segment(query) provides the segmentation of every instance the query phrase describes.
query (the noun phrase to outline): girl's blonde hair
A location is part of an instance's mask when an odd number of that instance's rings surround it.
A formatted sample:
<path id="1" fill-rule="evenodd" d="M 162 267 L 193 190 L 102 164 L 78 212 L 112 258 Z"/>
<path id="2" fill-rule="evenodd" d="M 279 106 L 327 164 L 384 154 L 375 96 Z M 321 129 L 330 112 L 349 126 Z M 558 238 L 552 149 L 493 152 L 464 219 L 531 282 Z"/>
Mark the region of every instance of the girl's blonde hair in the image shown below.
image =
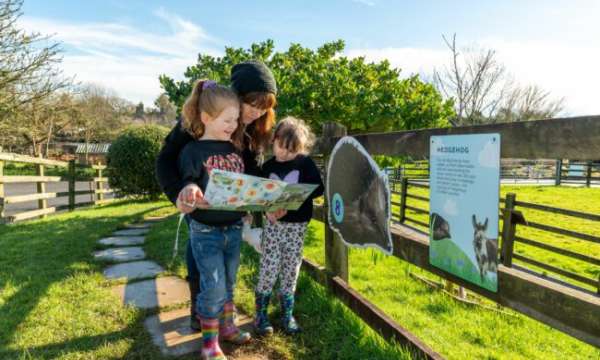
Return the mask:
<path id="1" fill-rule="evenodd" d="M 308 154 L 315 142 L 315 136 L 304 120 L 289 116 L 277 122 L 273 135 L 273 141 L 278 141 L 280 146 L 286 149 L 290 152 L 295 153 Z"/>
<path id="2" fill-rule="evenodd" d="M 183 119 L 182 124 L 182 128 L 190 134 L 193 138 L 198 139 L 205 133 L 205 126 L 201 119 L 201 113 L 204 112 L 213 118 L 217 117 L 225 108 L 229 106 L 240 107 L 240 102 L 238 96 L 229 88 L 215 83 L 209 80 L 199 80 L 194 85 L 191 93 L 184 104 L 182 110 Z M 238 126 L 232 135 L 231 140 L 235 147 L 241 151 L 242 148 L 243 127 L 238 117 Z"/>

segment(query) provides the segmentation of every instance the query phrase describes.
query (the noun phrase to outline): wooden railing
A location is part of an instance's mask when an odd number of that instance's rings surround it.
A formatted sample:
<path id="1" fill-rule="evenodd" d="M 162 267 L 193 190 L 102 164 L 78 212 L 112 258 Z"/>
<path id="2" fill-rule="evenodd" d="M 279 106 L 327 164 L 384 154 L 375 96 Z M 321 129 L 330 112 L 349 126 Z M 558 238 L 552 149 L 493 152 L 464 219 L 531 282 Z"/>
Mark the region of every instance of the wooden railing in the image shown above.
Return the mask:
<path id="1" fill-rule="evenodd" d="M 575 184 L 590 187 L 593 185 L 600 185 L 600 161 L 594 161 L 554 160 L 505 159 L 502 159 L 501 163 L 500 178 L 505 181 L 512 180 L 544 180 L 554 185 L 569 184 Z M 429 165 L 427 161 L 408 161 L 392 171 L 389 178 L 399 182 L 403 178 L 407 178 L 410 180 L 428 180 L 429 176 Z M 577 170 L 574 170 L 573 166 L 578 166 Z"/>
<path id="2" fill-rule="evenodd" d="M 73 160 L 67 162 L 33 157 L 10 153 L 0 153 L 0 222 L 10 223 L 39 217 L 43 218 L 50 214 L 63 210 L 73 211 L 77 207 L 99 204 L 106 202 L 105 195 L 114 192 L 102 185 L 108 182 L 108 178 L 102 176 L 105 165 L 79 165 Z M 31 164 L 35 166 L 36 175 L 5 175 L 5 163 Z M 13 195 L 7 194 L 5 184 L 15 184 L 18 183 L 35 183 L 37 189 L 36 193 L 21 195 Z M 7 205 L 28 202 L 38 200 L 37 209 L 22 212 L 6 216 L 5 212 Z M 68 190 L 61 192 L 47 192 L 47 183 L 57 183 L 59 182 L 68 182 Z M 94 177 L 85 179 L 77 179 L 77 167 L 93 169 L 95 173 Z M 67 205 L 48 206 L 48 199 L 68 197 Z M 76 190 L 76 180 L 89 181 L 91 190 Z M 46 176 L 48 168 L 62 169 L 65 176 Z M 76 195 L 89 195 L 90 202 L 76 202 Z"/>
<path id="3" fill-rule="evenodd" d="M 511 214 L 523 208 L 537 211 L 541 213 L 555 214 L 573 219 L 587 220 L 595 224 L 600 224 L 600 214 L 588 213 L 517 200 L 517 194 L 508 193 L 506 198 L 501 198 L 500 202 L 505 205 L 500 210 L 500 217 L 503 221 L 503 227 L 499 235 L 502 239 L 501 260 L 505 266 L 512 267 L 514 259 L 526 264 L 557 274 L 564 278 L 590 286 L 600 295 L 600 273 L 597 279 L 584 276 L 559 266 L 555 266 L 541 260 L 514 253 L 514 243 L 516 242 L 528 245 L 555 254 L 560 258 L 564 257 L 589 264 L 600 266 L 600 251 L 596 254 L 586 254 L 573 251 L 549 244 L 538 239 L 534 240 L 526 237 L 517 235 L 517 227 L 538 229 L 550 234 L 561 235 L 576 239 L 600 244 L 600 236 L 562 228 L 547 224 L 530 221 L 512 224 L 512 219 L 508 218 L 506 214 Z M 398 211 L 392 213 L 392 221 L 401 224 L 407 224 L 415 225 L 420 230 L 426 232 L 429 227 L 428 222 L 421 221 L 415 217 L 406 215 L 408 209 L 417 214 L 429 214 L 429 210 L 421 207 L 408 205 L 408 200 L 429 203 L 429 197 L 420 195 L 411 194 L 410 188 L 429 188 L 428 183 L 416 182 L 405 178 L 400 181 L 400 191 L 391 191 L 400 197 L 400 202 L 392 201 L 393 206 L 398 207 Z M 571 282 L 575 287 L 578 283 Z M 539 276 L 546 276 L 544 273 Z M 514 229 L 510 228 L 514 225 Z"/>
<path id="4" fill-rule="evenodd" d="M 406 204 L 407 197 L 427 202 L 428 197 L 408 193 L 408 181 L 400 184 L 400 194 L 405 194 L 404 198 L 392 205 L 401 207 L 392 226 L 393 256 L 410 263 L 461 286 L 479 295 L 544 323 L 592 345 L 600 347 L 600 295 L 535 274 L 512 263 L 512 259 L 526 262 L 522 256 L 514 253 L 514 242 L 521 242 L 549 250 L 548 246 L 539 241 L 530 240 L 516 235 L 516 225 L 524 219 L 516 206 L 541 210 L 598 221 L 598 215 L 578 212 L 519 201 L 511 194 L 504 201 L 502 236 L 508 240 L 502 244 L 502 251 L 498 272 L 498 292 L 492 292 L 466 281 L 431 265 L 429 261 L 429 239 L 426 233 L 405 225 L 406 220 L 428 229 L 428 222 L 406 216 L 406 209 L 428 215 L 427 210 Z M 433 135 L 500 133 L 502 138 L 501 158 L 556 159 L 575 158 L 585 161 L 595 161 L 600 153 L 600 116 L 582 117 L 465 127 L 357 135 L 353 136 L 373 155 L 408 156 L 414 159 L 426 159 L 429 155 L 429 139 Z M 385 313 L 350 287 L 348 273 L 348 249 L 328 226 L 327 198 L 323 206 L 315 206 L 314 219 L 324 222 L 325 238 L 325 267 L 319 266 L 308 260 L 304 260 L 303 267 L 312 277 L 330 290 L 369 325 L 387 339 L 407 345 L 412 350 L 427 358 L 442 358 L 438 354 L 388 317 Z M 324 126 L 323 137 L 319 139 L 313 153 L 322 157 L 325 164 L 334 145 L 345 133 L 344 129 L 332 122 Z M 595 242 L 598 234 L 582 234 L 574 231 L 528 222 L 530 227 L 564 233 Z M 589 254 L 573 254 L 553 246 L 552 251 L 598 264 L 598 258 Z M 428 187 L 427 182 L 415 181 L 409 186 Z"/>

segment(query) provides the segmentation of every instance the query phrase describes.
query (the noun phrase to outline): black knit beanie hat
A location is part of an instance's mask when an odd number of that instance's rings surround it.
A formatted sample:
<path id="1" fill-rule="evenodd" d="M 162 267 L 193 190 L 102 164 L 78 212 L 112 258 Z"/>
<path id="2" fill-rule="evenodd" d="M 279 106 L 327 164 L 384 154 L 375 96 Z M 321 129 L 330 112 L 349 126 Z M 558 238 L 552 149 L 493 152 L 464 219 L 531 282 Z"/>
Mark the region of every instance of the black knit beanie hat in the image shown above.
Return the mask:
<path id="1" fill-rule="evenodd" d="M 233 89 L 238 95 L 242 96 L 252 92 L 267 92 L 277 94 L 276 82 L 272 72 L 263 62 L 252 60 L 235 64 L 231 71 L 231 85 Z"/>

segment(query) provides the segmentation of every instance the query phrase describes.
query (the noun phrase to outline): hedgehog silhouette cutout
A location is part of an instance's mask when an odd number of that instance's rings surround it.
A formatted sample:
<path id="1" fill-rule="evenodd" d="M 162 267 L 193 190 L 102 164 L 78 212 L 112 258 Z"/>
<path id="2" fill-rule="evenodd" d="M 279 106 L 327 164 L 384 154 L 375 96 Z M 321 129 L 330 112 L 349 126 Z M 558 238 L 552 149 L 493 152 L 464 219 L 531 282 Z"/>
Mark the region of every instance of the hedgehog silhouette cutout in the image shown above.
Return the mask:
<path id="1" fill-rule="evenodd" d="M 330 228 L 337 233 L 346 245 L 357 247 L 372 247 L 377 248 L 388 254 L 392 253 L 393 248 L 390 230 L 390 192 L 387 176 L 379 169 L 377 165 L 360 143 L 351 137 L 344 137 L 338 141 L 333 150 L 328 165 L 327 188 L 327 196 L 329 208 L 328 216 Z"/>

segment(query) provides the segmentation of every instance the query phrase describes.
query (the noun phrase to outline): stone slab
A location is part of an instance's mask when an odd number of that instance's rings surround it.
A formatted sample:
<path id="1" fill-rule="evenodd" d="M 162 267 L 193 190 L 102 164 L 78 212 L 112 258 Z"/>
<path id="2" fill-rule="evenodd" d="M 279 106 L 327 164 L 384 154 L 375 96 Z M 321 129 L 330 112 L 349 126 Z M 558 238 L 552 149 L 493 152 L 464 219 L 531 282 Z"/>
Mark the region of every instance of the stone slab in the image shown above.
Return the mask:
<path id="1" fill-rule="evenodd" d="M 144 223 L 140 223 L 130 224 L 125 226 L 126 229 L 145 229 L 150 228 L 152 224 L 148 222 L 142 222 Z"/>
<path id="2" fill-rule="evenodd" d="M 115 231 L 112 236 L 139 236 L 147 234 L 150 230 L 147 228 L 143 228 L 141 229 L 127 229 Z"/>
<path id="3" fill-rule="evenodd" d="M 189 326 L 190 320 L 189 313 L 189 309 L 185 308 L 159 314 L 148 317 L 144 323 L 147 330 L 151 335 L 153 342 L 165 356 L 180 356 L 200 351 L 202 338 L 201 332 L 194 332 Z M 251 354 L 243 353 L 248 350 L 248 346 L 235 346 L 225 342 L 219 342 L 229 359 L 246 360 L 265 360 L 269 358 L 262 354 L 253 353 Z M 252 331 L 252 319 L 242 314 L 238 314 L 237 321 L 238 326 L 246 331 Z M 252 352 L 256 352 L 255 348 Z"/>
<path id="4" fill-rule="evenodd" d="M 122 247 L 116 248 L 107 249 L 95 252 L 94 257 L 98 260 L 108 261 L 115 262 L 123 262 L 136 260 L 140 260 L 145 258 L 145 253 L 141 247 Z"/>
<path id="5" fill-rule="evenodd" d="M 119 285 L 113 287 L 113 292 L 119 296 L 124 304 L 128 304 L 139 308 L 148 309 L 184 303 L 190 301 L 188 282 L 177 277 L 161 277 L 159 278 Z"/>
<path id="6" fill-rule="evenodd" d="M 104 238 L 98 241 L 99 244 L 109 246 L 125 246 L 140 245 L 144 243 L 144 236 L 112 236 L 110 237 Z"/>
<path id="7" fill-rule="evenodd" d="M 161 266 L 154 262 L 150 261 L 137 261 L 135 262 L 131 262 L 113 265 L 104 270 L 104 276 L 109 279 L 119 279 L 123 278 L 129 281 L 135 279 L 153 277 L 165 271 Z"/>
<path id="8" fill-rule="evenodd" d="M 154 216 L 146 217 L 144 218 L 144 222 L 148 222 L 153 223 L 162 221 L 169 217 L 170 216 L 164 215 L 166 216 Z"/>

